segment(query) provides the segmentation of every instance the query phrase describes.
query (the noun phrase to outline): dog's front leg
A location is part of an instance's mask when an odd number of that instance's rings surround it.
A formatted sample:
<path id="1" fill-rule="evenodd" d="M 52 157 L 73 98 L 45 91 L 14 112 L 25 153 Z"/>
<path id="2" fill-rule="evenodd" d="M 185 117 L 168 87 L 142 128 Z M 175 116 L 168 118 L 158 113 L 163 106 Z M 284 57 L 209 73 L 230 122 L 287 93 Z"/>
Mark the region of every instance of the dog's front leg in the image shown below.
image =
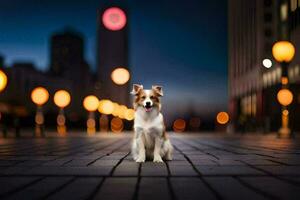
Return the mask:
<path id="1" fill-rule="evenodd" d="M 146 154 L 145 149 L 144 139 L 144 135 L 142 130 L 139 130 L 137 133 L 137 140 L 138 152 L 138 156 L 136 162 L 145 162 L 146 155 L 144 154 Z"/>
<path id="2" fill-rule="evenodd" d="M 163 161 L 160 154 L 163 141 L 163 139 L 159 137 L 156 137 L 155 140 L 154 156 L 153 162 L 163 162 Z"/>

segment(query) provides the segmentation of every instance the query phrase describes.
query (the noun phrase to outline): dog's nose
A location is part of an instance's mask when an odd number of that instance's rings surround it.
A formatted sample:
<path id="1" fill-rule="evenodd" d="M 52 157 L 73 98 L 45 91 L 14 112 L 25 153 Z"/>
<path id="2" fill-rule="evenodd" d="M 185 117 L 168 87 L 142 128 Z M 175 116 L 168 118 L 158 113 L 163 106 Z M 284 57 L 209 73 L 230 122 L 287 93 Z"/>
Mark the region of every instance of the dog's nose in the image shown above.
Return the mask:
<path id="1" fill-rule="evenodd" d="M 146 106 L 151 106 L 151 102 L 146 102 Z"/>

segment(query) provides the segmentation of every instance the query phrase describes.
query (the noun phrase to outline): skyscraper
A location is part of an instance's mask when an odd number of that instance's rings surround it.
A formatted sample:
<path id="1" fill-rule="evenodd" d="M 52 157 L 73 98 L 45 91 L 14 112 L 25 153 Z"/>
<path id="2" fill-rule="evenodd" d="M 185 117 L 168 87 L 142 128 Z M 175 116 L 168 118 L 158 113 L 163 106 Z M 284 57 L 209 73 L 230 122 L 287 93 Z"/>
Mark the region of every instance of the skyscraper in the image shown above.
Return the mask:
<path id="1" fill-rule="evenodd" d="M 97 62 L 97 82 L 96 87 L 97 93 L 100 98 L 107 98 L 115 102 L 129 106 L 129 82 L 122 85 L 118 85 L 112 81 L 111 76 L 112 72 L 117 68 L 124 68 L 128 70 L 128 27 L 127 25 L 128 21 L 127 14 L 124 8 L 113 6 L 107 6 L 107 5 L 97 10 L 97 56 L 96 54 Z"/>
<path id="2" fill-rule="evenodd" d="M 237 130 L 254 131 L 260 130 L 275 131 L 279 129 L 281 117 L 281 107 L 277 101 L 276 97 L 281 81 L 281 66 L 272 58 L 272 45 L 278 40 L 290 40 L 289 35 L 295 33 L 295 29 L 299 29 L 299 21 L 298 28 L 292 28 L 289 16 L 299 10 L 299 4 L 294 2 L 298 0 L 255 0 L 246 2 L 238 0 L 229 0 L 228 12 L 229 18 L 228 28 L 229 32 L 229 60 L 228 64 L 229 96 L 229 110 L 234 126 Z M 291 64 L 289 68 L 289 77 L 291 81 L 291 89 L 297 94 L 295 85 L 299 85 L 299 63 L 296 58 Z M 294 122 L 298 115 L 295 111 L 299 106 L 299 101 L 295 100 L 291 106 L 295 108 L 291 110 L 291 122 L 294 127 L 299 129 L 300 127 Z M 264 60 L 267 60 L 271 64 L 264 66 Z M 291 4 L 295 4 L 294 12 L 292 10 Z"/>

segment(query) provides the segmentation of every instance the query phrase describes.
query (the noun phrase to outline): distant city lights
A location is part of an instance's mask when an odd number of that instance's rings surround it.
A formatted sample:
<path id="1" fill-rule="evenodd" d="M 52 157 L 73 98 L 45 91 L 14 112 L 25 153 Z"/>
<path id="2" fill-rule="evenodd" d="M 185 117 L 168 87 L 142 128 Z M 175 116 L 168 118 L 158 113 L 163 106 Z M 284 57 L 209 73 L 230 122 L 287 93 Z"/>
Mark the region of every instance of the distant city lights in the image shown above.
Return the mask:
<path id="1" fill-rule="evenodd" d="M 0 92 L 4 90 L 7 84 L 7 77 L 5 73 L 1 70 L 0 71 Z"/>
<path id="2" fill-rule="evenodd" d="M 111 121 L 111 130 L 116 133 L 118 133 L 122 131 L 124 127 L 124 125 L 122 119 L 118 118 L 119 117 L 114 117 Z"/>
<path id="3" fill-rule="evenodd" d="M 228 123 L 229 121 L 229 116 L 227 112 L 219 112 L 217 115 L 216 120 L 218 123 L 223 125 Z"/>
<path id="4" fill-rule="evenodd" d="M 103 24 L 108 30 L 115 31 L 121 30 L 126 25 L 126 21 L 127 21 L 125 12 L 121 9 L 117 7 L 113 7 L 106 9 L 103 14 L 102 19 Z"/>
<path id="5" fill-rule="evenodd" d="M 104 114 L 108 115 L 113 113 L 114 109 L 114 105 L 113 102 L 107 99 L 102 99 L 104 100 L 100 100 L 99 103 L 98 111 L 103 114 Z"/>
<path id="6" fill-rule="evenodd" d="M 281 89 L 277 94 L 277 99 L 280 104 L 284 106 L 287 106 L 291 104 L 293 100 L 293 96 L 292 92 L 288 89 Z"/>
<path id="7" fill-rule="evenodd" d="M 124 68 L 116 68 L 116 70 L 115 68 L 111 74 L 111 78 L 115 84 L 120 85 L 122 85 L 128 82 L 130 78 L 130 74 L 128 70 Z"/>
<path id="8" fill-rule="evenodd" d="M 184 119 L 176 119 L 173 124 L 173 130 L 176 132 L 182 132 L 184 131 L 186 127 L 186 123 Z"/>
<path id="9" fill-rule="evenodd" d="M 71 101 L 71 97 L 69 93 L 65 90 L 57 90 L 59 91 L 55 92 L 53 100 L 54 100 L 54 102 L 58 107 L 63 108 L 69 105 Z"/>
<path id="10" fill-rule="evenodd" d="M 44 104 L 48 101 L 49 97 L 49 93 L 48 92 L 45 88 L 41 87 L 38 87 L 34 89 L 31 93 L 31 98 L 32 100 L 35 104 L 40 106 Z"/>
<path id="11" fill-rule="evenodd" d="M 85 97 L 83 101 L 83 105 L 86 110 L 92 112 L 97 110 L 99 105 L 99 101 L 97 97 L 93 95 L 88 95 L 90 96 Z"/>
<path id="12" fill-rule="evenodd" d="M 271 68 L 272 66 L 272 61 L 269 59 L 264 59 L 262 63 L 263 63 L 263 66 L 267 68 Z"/>
<path id="13" fill-rule="evenodd" d="M 295 54 L 295 48 L 293 44 L 288 41 L 279 41 L 275 43 L 272 48 L 272 54 L 276 61 L 281 62 L 286 62 L 286 63 L 290 62 L 293 58 Z"/>

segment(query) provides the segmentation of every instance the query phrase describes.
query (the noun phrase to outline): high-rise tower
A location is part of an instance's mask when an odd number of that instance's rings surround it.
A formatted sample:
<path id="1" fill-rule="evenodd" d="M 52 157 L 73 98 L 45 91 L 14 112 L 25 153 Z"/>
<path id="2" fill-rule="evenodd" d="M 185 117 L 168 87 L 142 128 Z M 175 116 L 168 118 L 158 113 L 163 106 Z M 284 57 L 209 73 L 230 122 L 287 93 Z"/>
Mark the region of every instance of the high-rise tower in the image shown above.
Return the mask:
<path id="1" fill-rule="evenodd" d="M 122 84 L 117 84 L 113 81 L 111 77 L 114 70 L 118 68 L 123 68 L 129 72 L 128 65 L 128 30 L 127 26 L 128 22 L 127 14 L 124 8 L 117 6 L 104 6 L 97 11 L 97 79 L 98 81 L 96 87 L 97 93 L 100 98 L 107 98 L 115 102 L 129 106 L 129 82 Z M 120 78 L 122 79 L 124 75 L 119 73 Z"/>

